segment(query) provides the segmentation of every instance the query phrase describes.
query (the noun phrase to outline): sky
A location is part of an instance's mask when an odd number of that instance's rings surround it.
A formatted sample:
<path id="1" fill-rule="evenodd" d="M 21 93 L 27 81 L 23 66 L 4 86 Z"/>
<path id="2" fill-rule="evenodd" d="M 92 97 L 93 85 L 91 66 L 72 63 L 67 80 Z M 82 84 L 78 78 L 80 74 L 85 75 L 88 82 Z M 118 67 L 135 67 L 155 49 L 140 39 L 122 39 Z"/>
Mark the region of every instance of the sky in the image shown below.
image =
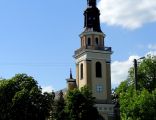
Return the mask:
<path id="1" fill-rule="evenodd" d="M 75 76 L 75 62 L 73 57 L 74 51 L 80 47 L 80 40 L 79 35 L 83 31 L 84 19 L 83 13 L 87 6 L 87 0 L 63 0 L 61 1 L 55 0 L 0 0 L 0 78 L 4 78 L 8 79 L 19 73 L 25 73 L 34 78 L 43 89 L 43 91 L 51 91 L 52 89 L 56 91 L 66 87 L 66 78 L 69 78 L 70 67 L 72 70 L 74 78 Z M 126 79 L 128 75 L 128 70 L 133 64 L 134 58 L 138 58 L 150 54 L 156 55 L 156 0 L 97 0 L 97 5 L 101 12 L 100 21 L 101 19 L 101 29 L 106 35 L 105 42 L 106 46 L 111 47 L 113 51 L 111 69 L 112 83 L 112 87 L 119 86 L 120 82 Z"/>

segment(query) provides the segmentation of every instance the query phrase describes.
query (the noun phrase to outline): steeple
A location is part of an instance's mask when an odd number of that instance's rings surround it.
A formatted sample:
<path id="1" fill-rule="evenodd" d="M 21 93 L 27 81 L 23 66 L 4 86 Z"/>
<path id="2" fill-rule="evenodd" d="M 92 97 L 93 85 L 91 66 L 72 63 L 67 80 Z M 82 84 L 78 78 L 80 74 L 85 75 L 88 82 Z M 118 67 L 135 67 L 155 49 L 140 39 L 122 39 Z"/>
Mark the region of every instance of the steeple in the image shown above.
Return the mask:
<path id="1" fill-rule="evenodd" d="M 87 0 L 87 8 L 84 12 L 84 25 L 85 31 L 86 31 L 90 30 L 88 31 L 102 32 L 100 26 L 100 18 L 99 20 L 100 12 L 99 10 L 96 6 L 96 0 Z"/>
<path id="2" fill-rule="evenodd" d="M 95 105 L 99 111 L 100 115 L 103 116 L 103 120 L 112 120 L 113 118 L 113 109 L 114 105 L 111 104 L 111 56 L 112 52 L 111 47 L 106 47 L 105 44 L 105 35 L 101 30 L 100 26 L 100 22 L 99 15 L 100 17 L 100 12 L 96 5 L 96 0 L 86 0 L 87 4 L 87 7 L 84 12 L 84 30 L 80 35 L 80 39 L 81 45 L 80 43 L 80 48 L 76 50 L 74 56 L 76 63 L 76 82 L 72 79 L 72 75 L 70 71 L 70 79 L 67 79 L 68 87 L 69 89 L 73 89 L 76 87 L 75 86 L 80 89 L 85 86 L 89 87 L 89 88 L 92 92 L 93 97 L 95 97 L 95 101 L 96 103 Z"/>
<path id="3" fill-rule="evenodd" d="M 72 89 L 77 88 L 76 81 L 76 79 L 73 79 L 72 74 L 72 70 L 70 68 L 70 78 L 66 79 L 67 81 L 68 90 L 74 90 Z"/>
<path id="4" fill-rule="evenodd" d="M 70 67 L 70 79 L 73 79 L 72 75 L 72 71 Z"/>

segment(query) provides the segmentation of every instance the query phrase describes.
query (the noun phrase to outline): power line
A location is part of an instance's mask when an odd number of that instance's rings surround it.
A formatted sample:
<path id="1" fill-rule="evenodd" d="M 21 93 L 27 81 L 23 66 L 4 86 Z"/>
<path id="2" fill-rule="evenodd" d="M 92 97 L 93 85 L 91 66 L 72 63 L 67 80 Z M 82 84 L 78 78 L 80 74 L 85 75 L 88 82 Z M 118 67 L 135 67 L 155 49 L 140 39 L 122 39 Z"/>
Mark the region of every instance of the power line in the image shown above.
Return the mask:
<path id="1" fill-rule="evenodd" d="M 32 62 L 34 63 L 30 62 L 22 62 L 24 63 L 20 62 L 3 62 L 5 63 L 0 63 L 0 66 L 19 66 L 34 67 L 55 67 L 55 66 L 59 67 L 62 66 L 60 67 L 69 66 L 73 65 L 73 63 L 69 63 L 65 62 L 67 63 L 63 62 L 57 62 L 59 63 L 55 62 L 57 63 L 47 62 Z"/>

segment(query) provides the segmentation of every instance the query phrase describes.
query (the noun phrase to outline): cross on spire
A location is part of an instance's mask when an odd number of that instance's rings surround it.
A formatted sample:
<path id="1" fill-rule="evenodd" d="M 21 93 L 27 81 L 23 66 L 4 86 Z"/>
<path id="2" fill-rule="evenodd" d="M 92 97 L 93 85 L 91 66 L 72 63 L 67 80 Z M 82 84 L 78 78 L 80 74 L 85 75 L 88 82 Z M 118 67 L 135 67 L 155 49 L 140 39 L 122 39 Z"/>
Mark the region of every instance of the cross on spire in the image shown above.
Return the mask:
<path id="1" fill-rule="evenodd" d="M 95 7 L 96 5 L 96 0 L 87 0 L 87 2 L 88 6 L 92 6 Z"/>

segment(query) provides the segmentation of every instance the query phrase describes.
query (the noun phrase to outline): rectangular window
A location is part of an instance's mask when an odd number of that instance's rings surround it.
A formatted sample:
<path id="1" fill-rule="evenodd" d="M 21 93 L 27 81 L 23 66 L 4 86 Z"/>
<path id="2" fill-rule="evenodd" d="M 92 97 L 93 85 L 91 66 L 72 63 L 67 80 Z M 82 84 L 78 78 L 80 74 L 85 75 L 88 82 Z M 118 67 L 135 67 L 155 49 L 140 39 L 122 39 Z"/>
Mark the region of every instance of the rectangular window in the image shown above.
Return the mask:
<path id="1" fill-rule="evenodd" d="M 83 79 L 83 64 L 81 64 L 80 67 L 80 79 Z"/>
<path id="2" fill-rule="evenodd" d="M 102 76 L 102 66 L 100 62 L 96 62 L 96 67 L 95 65 L 96 69 L 96 77 L 101 78 Z"/>

